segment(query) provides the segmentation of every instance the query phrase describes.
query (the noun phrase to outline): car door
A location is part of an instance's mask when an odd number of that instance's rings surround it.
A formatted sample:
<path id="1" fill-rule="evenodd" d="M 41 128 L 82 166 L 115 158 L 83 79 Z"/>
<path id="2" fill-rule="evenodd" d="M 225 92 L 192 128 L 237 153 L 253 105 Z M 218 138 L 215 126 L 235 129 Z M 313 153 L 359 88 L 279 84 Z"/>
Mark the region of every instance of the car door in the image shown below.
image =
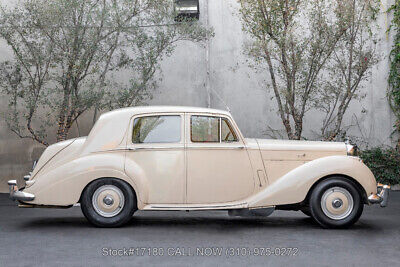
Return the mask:
<path id="1" fill-rule="evenodd" d="M 190 204 L 200 203 L 204 204 L 221 203 L 236 201 L 246 198 L 254 191 L 254 181 L 249 157 L 240 134 L 233 126 L 234 124 L 230 118 L 223 116 L 212 116 L 208 114 L 187 114 L 186 120 L 187 124 L 186 128 L 187 136 L 186 140 L 187 168 L 187 203 Z"/>
<path id="2" fill-rule="evenodd" d="M 161 113 L 157 114 L 142 115 L 132 118 L 130 134 L 128 138 L 125 170 L 129 176 L 134 177 L 139 174 L 146 184 L 148 189 L 148 198 L 145 204 L 183 204 L 185 195 L 185 178 L 186 180 L 185 165 L 184 136 L 184 113 Z"/>

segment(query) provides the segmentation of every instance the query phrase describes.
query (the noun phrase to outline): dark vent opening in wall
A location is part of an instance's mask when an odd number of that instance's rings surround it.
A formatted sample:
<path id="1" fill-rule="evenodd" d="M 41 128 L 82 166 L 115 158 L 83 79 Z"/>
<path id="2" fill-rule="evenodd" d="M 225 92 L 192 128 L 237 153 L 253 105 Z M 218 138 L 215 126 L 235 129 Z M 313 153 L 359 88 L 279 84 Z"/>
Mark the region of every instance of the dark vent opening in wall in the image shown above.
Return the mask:
<path id="1" fill-rule="evenodd" d="M 194 19 L 198 20 L 200 12 L 199 11 L 199 0 L 175 0 L 175 8 L 176 14 L 175 21 L 180 22 L 186 20 L 194 20 Z"/>

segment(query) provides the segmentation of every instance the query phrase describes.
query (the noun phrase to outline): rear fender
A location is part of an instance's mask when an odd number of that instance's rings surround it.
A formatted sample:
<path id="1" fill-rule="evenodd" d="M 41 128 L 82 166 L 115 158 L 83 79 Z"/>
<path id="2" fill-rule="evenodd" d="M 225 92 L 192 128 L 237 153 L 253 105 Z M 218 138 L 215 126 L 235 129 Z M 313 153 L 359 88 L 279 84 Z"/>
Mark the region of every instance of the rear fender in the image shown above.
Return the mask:
<path id="1" fill-rule="evenodd" d="M 33 185 L 23 190 L 35 195 L 35 200 L 26 203 L 41 205 L 54 205 L 63 206 L 72 205 L 78 202 L 85 187 L 91 182 L 97 179 L 107 177 L 117 178 L 123 180 L 132 186 L 136 193 L 139 207 L 143 206 L 143 200 L 146 190 L 146 186 L 138 179 L 134 179 L 126 175 L 124 169 L 125 152 L 120 151 L 115 152 L 97 153 L 91 153 L 87 155 L 68 162 L 49 171 L 42 174 L 38 174 Z"/>

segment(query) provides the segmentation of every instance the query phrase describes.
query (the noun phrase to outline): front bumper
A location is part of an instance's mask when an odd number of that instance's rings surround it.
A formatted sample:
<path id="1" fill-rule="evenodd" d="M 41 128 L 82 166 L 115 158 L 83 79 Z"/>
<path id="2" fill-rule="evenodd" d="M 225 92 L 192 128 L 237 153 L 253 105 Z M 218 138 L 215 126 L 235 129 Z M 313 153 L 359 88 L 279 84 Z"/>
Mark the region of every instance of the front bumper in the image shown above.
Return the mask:
<path id="1" fill-rule="evenodd" d="M 27 201 L 31 201 L 35 199 L 35 197 L 33 194 L 21 191 L 18 190 L 17 184 L 16 180 L 10 180 L 8 181 L 9 189 L 9 195 L 10 199 L 15 200 L 21 201 L 23 202 Z"/>
<path id="2" fill-rule="evenodd" d="M 376 194 L 371 194 L 368 198 L 369 205 L 370 204 L 380 204 L 381 207 L 386 207 L 388 202 L 389 197 L 390 187 L 389 185 L 385 185 L 378 183 L 377 187 L 378 189 L 378 193 Z"/>

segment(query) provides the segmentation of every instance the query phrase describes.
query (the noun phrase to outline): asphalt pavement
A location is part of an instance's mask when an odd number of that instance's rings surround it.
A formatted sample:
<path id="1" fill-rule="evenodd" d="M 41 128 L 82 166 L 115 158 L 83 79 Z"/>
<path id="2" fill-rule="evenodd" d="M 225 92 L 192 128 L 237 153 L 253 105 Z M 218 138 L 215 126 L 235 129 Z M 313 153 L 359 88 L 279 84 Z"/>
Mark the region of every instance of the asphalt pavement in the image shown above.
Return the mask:
<path id="1" fill-rule="evenodd" d="M 383 209 L 378 206 L 365 207 L 364 212 L 359 222 L 349 229 L 339 230 L 322 229 L 311 219 L 299 212 L 289 211 L 276 211 L 271 216 L 263 218 L 246 218 L 228 217 L 227 212 L 217 211 L 173 212 L 137 212 L 128 225 L 120 228 L 108 229 L 96 228 L 89 224 L 83 216 L 79 206 L 64 210 L 52 209 L 22 209 L 8 199 L 6 194 L 0 194 L 0 266 L 150 266 L 154 265 L 177 266 L 191 266 L 195 265 L 210 266 L 251 266 L 255 265 L 274 266 L 400 266 L 400 192 L 391 192 L 389 206 Z"/>

